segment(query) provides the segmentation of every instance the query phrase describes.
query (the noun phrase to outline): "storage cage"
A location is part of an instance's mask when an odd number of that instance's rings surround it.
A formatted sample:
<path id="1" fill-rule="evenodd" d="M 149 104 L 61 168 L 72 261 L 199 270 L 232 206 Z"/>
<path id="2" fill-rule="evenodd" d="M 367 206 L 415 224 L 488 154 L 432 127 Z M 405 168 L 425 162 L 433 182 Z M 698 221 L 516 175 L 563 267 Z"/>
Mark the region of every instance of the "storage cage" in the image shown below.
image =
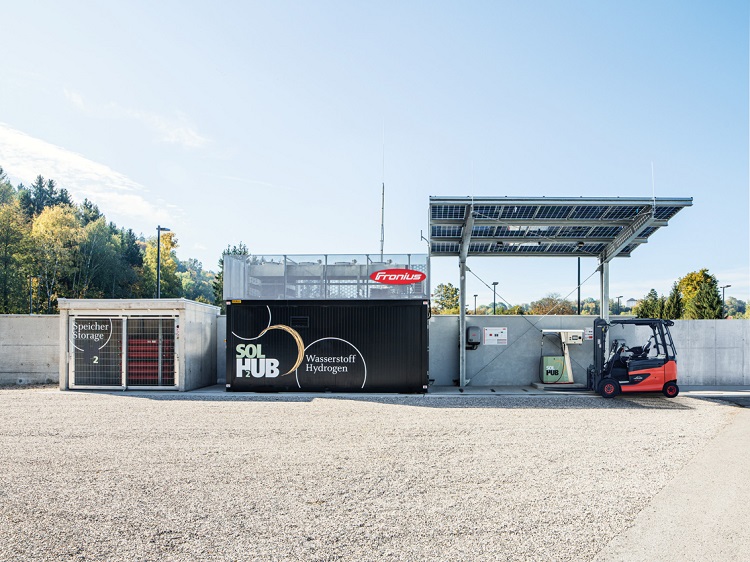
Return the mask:
<path id="1" fill-rule="evenodd" d="M 227 303 L 227 352 L 226 385 L 227 391 L 397 392 L 412 393 L 426 392 L 428 384 L 428 327 L 429 301 L 413 300 L 306 301 L 302 300 L 274 301 L 233 300 Z"/>
<path id="2" fill-rule="evenodd" d="M 156 389 L 185 391 L 216 384 L 217 380 L 215 357 L 218 307 L 181 299 L 60 299 L 60 389 Z"/>

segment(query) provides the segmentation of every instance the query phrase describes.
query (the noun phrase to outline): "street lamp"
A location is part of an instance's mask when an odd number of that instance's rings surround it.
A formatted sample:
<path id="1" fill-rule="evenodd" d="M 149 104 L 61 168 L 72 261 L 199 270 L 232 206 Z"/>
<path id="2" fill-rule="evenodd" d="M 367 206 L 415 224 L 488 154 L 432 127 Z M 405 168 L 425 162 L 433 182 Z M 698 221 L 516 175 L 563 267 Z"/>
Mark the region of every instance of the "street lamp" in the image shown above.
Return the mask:
<path id="1" fill-rule="evenodd" d="M 620 305 L 620 299 L 624 297 L 621 295 L 622 296 L 617 296 L 617 315 L 620 315 L 621 310 Z"/>
<path id="2" fill-rule="evenodd" d="M 496 313 L 496 287 L 498 284 L 497 280 L 496 282 L 492 282 L 493 288 L 493 315 L 497 314 Z"/>
<path id="3" fill-rule="evenodd" d="M 169 232 L 170 230 L 169 228 L 158 225 L 157 228 L 157 294 L 156 298 L 160 300 L 160 269 L 161 265 L 160 258 L 160 244 L 161 232 Z"/>
<path id="4" fill-rule="evenodd" d="M 477 312 L 477 299 L 478 295 L 476 294 L 474 294 L 474 298 L 475 304 L 474 313 L 476 316 Z"/>
<path id="5" fill-rule="evenodd" d="M 731 287 L 731 286 L 732 285 L 728 284 L 720 287 L 722 291 L 722 313 L 724 317 L 726 317 L 725 298 L 725 289 Z"/>

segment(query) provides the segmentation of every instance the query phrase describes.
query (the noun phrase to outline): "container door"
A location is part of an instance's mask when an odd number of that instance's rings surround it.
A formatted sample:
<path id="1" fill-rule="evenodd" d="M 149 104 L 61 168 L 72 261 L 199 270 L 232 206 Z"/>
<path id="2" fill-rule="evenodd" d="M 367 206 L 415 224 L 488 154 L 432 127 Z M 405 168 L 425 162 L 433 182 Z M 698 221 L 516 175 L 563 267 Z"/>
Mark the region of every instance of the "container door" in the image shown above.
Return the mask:
<path id="1" fill-rule="evenodd" d="M 136 386 L 157 387 L 174 387 L 177 383 L 175 375 L 175 318 L 129 318 L 127 325 L 127 343 L 126 382 L 128 387 Z"/>
<path id="2" fill-rule="evenodd" d="M 96 387 L 100 388 L 123 387 L 122 356 L 122 318 L 99 318 L 71 317 L 69 321 L 69 330 L 71 357 L 71 388 Z"/>

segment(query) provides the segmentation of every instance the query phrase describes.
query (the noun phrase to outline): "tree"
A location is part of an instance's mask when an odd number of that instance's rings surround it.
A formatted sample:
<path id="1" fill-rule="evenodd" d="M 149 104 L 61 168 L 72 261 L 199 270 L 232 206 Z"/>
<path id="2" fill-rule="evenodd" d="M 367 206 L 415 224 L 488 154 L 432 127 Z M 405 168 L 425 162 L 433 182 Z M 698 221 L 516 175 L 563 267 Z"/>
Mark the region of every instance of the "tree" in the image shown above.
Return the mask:
<path id="1" fill-rule="evenodd" d="M 73 205 L 68 192 L 64 189 L 58 191 L 54 180 L 50 179 L 45 181 L 42 175 L 38 175 L 36 179 L 28 189 L 19 185 L 19 200 L 22 208 L 29 218 L 37 216 L 45 209 L 59 205 Z"/>
<path id="2" fill-rule="evenodd" d="M 47 302 L 47 313 L 53 313 L 53 305 L 56 300 L 61 278 L 71 275 L 74 265 L 74 249 L 80 238 L 81 231 L 73 208 L 69 205 L 62 204 L 46 208 L 34 219 L 31 233 L 33 245 L 33 271 L 39 278 L 40 284 L 44 290 Z"/>
<path id="3" fill-rule="evenodd" d="M 23 270 L 28 258 L 29 228 L 18 201 L 14 200 L 8 203 L 0 204 L 0 313 L 6 314 L 21 311 L 21 301 L 25 301 L 25 276 Z"/>
<path id="4" fill-rule="evenodd" d="M 636 317 L 641 318 L 660 318 L 660 316 L 662 305 L 662 301 L 655 289 L 652 288 L 649 292 L 639 303 L 635 308 Z"/>
<path id="5" fill-rule="evenodd" d="M 537 301 L 531 302 L 530 314 L 537 315 L 572 315 L 576 312 L 572 302 L 562 298 L 558 293 L 552 293 Z"/>
<path id="6" fill-rule="evenodd" d="M 78 298 L 84 298 L 89 297 L 100 298 L 104 296 L 108 287 L 109 276 L 107 272 L 114 270 L 118 265 L 118 246 L 111 230 L 107 224 L 104 217 L 100 215 L 96 220 L 84 224 L 81 232 L 80 241 L 76 248 L 75 268 L 71 286 L 71 293 Z"/>
<path id="7" fill-rule="evenodd" d="M 718 289 L 718 285 L 714 277 L 710 276 L 712 279 L 701 284 L 693 299 L 689 302 L 685 308 L 685 317 L 691 319 L 718 319 L 723 318 L 723 310 L 721 298 Z"/>
<path id="8" fill-rule="evenodd" d="M 450 283 L 444 284 L 441 283 L 435 288 L 433 297 L 434 299 L 434 306 L 433 308 L 437 314 L 455 314 L 459 313 L 459 290 Z"/>
<path id="9" fill-rule="evenodd" d="M 184 262 L 178 260 L 177 271 L 177 275 L 180 280 L 182 292 L 181 296 L 188 299 L 211 304 L 213 300 L 213 284 L 215 274 L 202 269 L 202 263 L 195 259 L 191 258 Z"/>
<path id="10" fill-rule="evenodd" d="M 664 318 L 673 320 L 682 318 L 683 312 L 683 302 L 678 283 L 676 281 L 673 286 L 664 308 Z"/>
<path id="11" fill-rule="evenodd" d="M 726 311 L 728 317 L 737 318 L 741 318 L 746 312 L 746 305 L 745 301 L 740 300 L 735 297 L 730 296 L 726 300 Z"/>
<path id="12" fill-rule="evenodd" d="M 709 282 L 713 277 L 708 272 L 708 268 L 704 268 L 697 271 L 688 273 L 683 277 L 678 280 L 678 285 L 683 301 L 683 313 L 685 313 L 690 303 L 696 296 L 700 287 L 704 283 Z"/>
<path id="13" fill-rule="evenodd" d="M 181 297 L 182 285 L 176 274 L 177 262 L 175 251 L 178 245 L 174 232 L 161 232 L 160 253 L 160 277 L 161 283 L 160 292 L 162 297 L 169 298 Z M 157 238 L 154 236 L 147 241 L 143 263 L 143 283 L 145 294 L 155 299 L 157 292 Z"/>
<path id="14" fill-rule="evenodd" d="M 239 244 L 231 247 L 228 244 L 226 249 L 218 261 L 219 269 L 218 273 L 216 274 L 212 283 L 213 287 L 214 303 L 222 307 L 222 312 L 225 312 L 225 305 L 223 295 L 224 255 L 237 255 L 246 256 L 250 255 L 247 247 L 241 240 Z"/>
<path id="15" fill-rule="evenodd" d="M 0 205 L 7 204 L 11 202 L 16 199 L 16 191 L 8 180 L 6 175 L 1 165 L 0 168 Z"/>

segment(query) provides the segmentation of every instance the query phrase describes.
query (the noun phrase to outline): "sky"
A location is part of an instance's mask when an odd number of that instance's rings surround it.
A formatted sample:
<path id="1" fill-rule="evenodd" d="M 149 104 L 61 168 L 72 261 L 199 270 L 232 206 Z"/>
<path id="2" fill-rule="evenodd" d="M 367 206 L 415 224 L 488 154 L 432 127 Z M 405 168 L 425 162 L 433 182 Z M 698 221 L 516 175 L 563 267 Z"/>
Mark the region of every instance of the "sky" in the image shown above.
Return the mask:
<path id="1" fill-rule="evenodd" d="M 0 0 L 3 28 L 0 62 L 0 164 L 14 183 L 30 184 L 40 174 L 68 190 L 77 203 L 90 198 L 112 222 L 152 237 L 160 224 L 177 234 L 179 259 L 196 258 L 213 271 L 225 247 L 244 242 L 253 254 L 380 253 L 381 189 L 385 184 L 385 253 L 425 253 L 429 196 L 692 197 L 694 201 L 627 258 L 614 259 L 610 267 L 611 297 L 642 298 L 652 287 L 665 296 L 677 278 L 706 267 L 730 295 L 750 302 L 749 74 L 748 69 L 750 10 L 747 2 L 643 1 L 414 2 L 406 1 L 126 2 Z M 577 262 L 574 258 L 468 258 L 467 302 L 492 303 L 491 282 L 498 281 L 498 302 L 527 303 L 554 293 L 576 300 Z M 459 283 L 457 257 L 432 261 L 432 283 Z M 596 259 L 581 259 L 582 297 L 600 295 Z"/>

